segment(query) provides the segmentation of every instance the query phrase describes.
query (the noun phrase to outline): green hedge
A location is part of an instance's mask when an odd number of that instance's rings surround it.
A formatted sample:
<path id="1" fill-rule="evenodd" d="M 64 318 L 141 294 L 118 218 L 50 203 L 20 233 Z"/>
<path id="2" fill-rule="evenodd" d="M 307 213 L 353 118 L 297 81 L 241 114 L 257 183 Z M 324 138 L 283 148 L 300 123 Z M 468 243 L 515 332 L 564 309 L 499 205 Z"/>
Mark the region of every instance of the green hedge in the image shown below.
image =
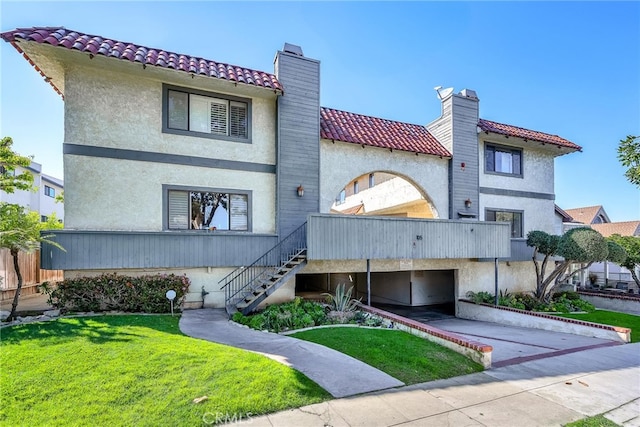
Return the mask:
<path id="1" fill-rule="evenodd" d="M 49 297 L 48 301 L 53 307 L 67 311 L 108 311 L 112 310 L 128 312 L 162 313 L 171 312 L 170 302 L 166 297 L 167 290 L 173 290 L 177 293 L 174 302 L 174 308 L 179 307 L 190 285 L 190 280 L 186 275 L 180 276 L 169 274 L 148 275 L 135 277 L 120 275 L 114 273 L 91 277 L 81 277 L 57 282 L 56 287 L 51 287 L 46 281 L 42 286 L 43 290 Z"/>

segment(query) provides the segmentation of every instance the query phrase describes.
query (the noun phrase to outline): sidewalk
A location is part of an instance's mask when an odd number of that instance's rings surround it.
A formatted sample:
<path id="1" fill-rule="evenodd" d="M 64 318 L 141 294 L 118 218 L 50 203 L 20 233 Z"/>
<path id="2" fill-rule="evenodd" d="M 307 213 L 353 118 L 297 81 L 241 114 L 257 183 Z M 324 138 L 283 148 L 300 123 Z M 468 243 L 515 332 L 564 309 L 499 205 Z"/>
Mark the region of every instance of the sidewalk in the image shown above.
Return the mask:
<path id="1" fill-rule="evenodd" d="M 636 343 L 583 351 L 499 368 L 475 374 L 330 401 L 264 416 L 247 419 L 244 424 L 258 427 L 301 426 L 417 426 L 559 426 L 589 416 L 605 413 L 607 418 L 625 427 L 640 427 L 640 343 Z"/>
<path id="2" fill-rule="evenodd" d="M 48 296 L 40 293 L 29 295 L 21 295 L 18 300 L 17 312 L 42 312 L 53 309 L 47 302 Z M 4 311 L 10 311 L 13 302 L 13 298 L 11 298 L 0 302 L 0 309 Z"/>

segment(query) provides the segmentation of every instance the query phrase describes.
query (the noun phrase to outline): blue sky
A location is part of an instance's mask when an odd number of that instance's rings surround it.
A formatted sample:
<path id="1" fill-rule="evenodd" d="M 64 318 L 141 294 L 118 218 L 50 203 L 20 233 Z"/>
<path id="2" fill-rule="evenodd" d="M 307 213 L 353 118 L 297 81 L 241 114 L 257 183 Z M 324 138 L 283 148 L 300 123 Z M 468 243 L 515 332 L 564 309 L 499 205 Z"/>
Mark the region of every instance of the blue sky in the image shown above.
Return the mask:
<path id="1" fill-rule="evenodd" d="M 18 2 L 0 1 L 1 31 L 34 26 L 59 26 L 119 40 L 272 72 L 274 54 L 287 42 L 301 45 L 306 56 L 321 60 L 321 102 L 322 106 L 423 125 L 439 117 L 440 107 L 433 86 L 475 89 L 480 96 L 480 117 L 559 135 L 582 146 L 584 151 L 556 159 L 555 189 L 556 203 L 564 209 L 602 204 L 613 221 L 640 220 L 640 191 L 625 180 L 616 152 L 618 141 L 630 134 L 640 135 L 640 2 L 407 2 L 232 2 Z M 15 150 L 25 155 L 34 155 L 45 173 L 62 178 L 63 101 L 10 45 L 2 41 L 0 49 L 1 92 L 0 135 L 14 137 Z"/>

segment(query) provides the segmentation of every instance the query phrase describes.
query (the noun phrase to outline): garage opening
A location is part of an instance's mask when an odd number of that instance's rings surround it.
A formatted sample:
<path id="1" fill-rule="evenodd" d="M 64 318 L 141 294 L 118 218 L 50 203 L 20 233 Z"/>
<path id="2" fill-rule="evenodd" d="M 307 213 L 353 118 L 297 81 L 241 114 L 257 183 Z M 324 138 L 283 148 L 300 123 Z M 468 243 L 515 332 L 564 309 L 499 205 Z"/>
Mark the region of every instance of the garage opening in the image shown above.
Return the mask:
<path id="1" fill-rule="evenodd" d="M 418 321 L 425 321 L 441 319 L 455 316 L 455 270 L 411 270 L 413 271 L 371 272 L 371 305 Z M 333 292 L 338 284 L 345 283 L 347 287 L 354 286 L 354 296 L 367 303 L 367 282 L 366 273 L 362 272 L 347 273 L 300 274 L 296 276 L 296 295 L 309 299 L 322 300 L 322 293 Z"/>

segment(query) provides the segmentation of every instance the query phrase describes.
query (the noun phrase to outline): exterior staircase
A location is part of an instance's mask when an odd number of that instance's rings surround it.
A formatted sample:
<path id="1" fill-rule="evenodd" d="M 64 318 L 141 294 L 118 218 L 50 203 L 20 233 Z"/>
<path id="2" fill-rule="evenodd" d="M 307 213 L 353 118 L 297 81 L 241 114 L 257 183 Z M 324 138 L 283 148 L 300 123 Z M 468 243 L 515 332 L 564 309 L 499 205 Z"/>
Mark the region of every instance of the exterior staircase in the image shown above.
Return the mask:
<path id="1" fill-rule="evenodd" d="M 297 229 L 249 266 L 243 266 L 236 269 L 220 281 L 221 289 L 225 289 L 225 305 L 229 316 L 237 311 L 246 315 L 256 309 L 261 302 L 292 278 L 301 269 L 307 264 L 306 232 L 306 222 Z"/>

